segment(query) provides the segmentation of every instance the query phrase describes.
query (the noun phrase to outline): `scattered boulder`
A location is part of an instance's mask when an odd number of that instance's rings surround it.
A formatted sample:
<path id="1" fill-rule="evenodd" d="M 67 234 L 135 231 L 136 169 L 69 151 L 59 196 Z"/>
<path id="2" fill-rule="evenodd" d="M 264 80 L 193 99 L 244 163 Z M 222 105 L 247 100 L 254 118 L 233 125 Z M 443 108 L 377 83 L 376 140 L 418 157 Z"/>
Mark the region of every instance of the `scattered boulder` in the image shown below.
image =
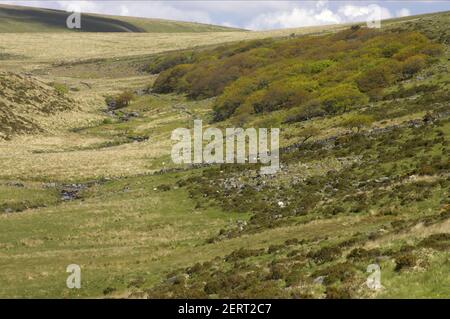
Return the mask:
<path id="1" fill-rule="evenodd" d="M 22 183 L 18 182 L 9 182 L 5 185 L 12 187 L 15 187 L 22 188 L 26 186 Z"/>
<path id="2" fill-rule="evenodd" d="M 316 277 L 313 281 L 314 284 L 318 285 L 322 285 L 324 282 L 325 276 L 320 276 Z"/>
<path id="3" fill-rule="evenodd" d="M 81 191 L 87 188 L 87 185 L 83 184 L 71 184 L 69 185 L 63 185 L 61 191 L 61 200 L 64 201 L 68 201 L 75 200 L 80 198 L 79 193 Z"/>

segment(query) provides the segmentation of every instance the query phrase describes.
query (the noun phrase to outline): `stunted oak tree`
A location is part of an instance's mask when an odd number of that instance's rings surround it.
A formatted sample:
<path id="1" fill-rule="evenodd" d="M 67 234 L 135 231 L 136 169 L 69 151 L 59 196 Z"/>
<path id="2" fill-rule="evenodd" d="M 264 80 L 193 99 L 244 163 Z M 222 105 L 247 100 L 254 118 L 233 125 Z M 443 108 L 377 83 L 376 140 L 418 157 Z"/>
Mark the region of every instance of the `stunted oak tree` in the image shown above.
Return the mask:
<path id="1" fill-rule="evenodd" d="M 304 128 L 298 135 L 298 136 L 300 139 L 302 144 L 303 144 L 308 140 L 313 137 L 318 135 L 320 132 L 320 130 L 316 127 L 311 126 Z"/>
<path id="2" fill-rule="evenodd" d="M 340 125 L 351 130 L 355 129 L 355 127 L 358 133 L 359 133 L 362 128 L 371 126 L 374 120 L 371 116 L 360 114 L 355 114 L 348 116 Z"/>
<path id="3" fill-rule="evenodd" d="M 326 111 L 331 114 L 342 113 L 346 112 L 350 107 L 357 105 L 362 105 L 368 102 L 368 97 L 364 94 L 359 91 L 356 87 L 348 84 L 337 85 L 337 86 L 328 88 L 322 92 L 321 101 Z"/>
<path id="4" fill-rule="evenodd" d="M 119 108 L 128 106 L 134 97 L 134 93 L 129 90 L 127 90 L 123 92 L 116 97 L 116 107 Z"/>

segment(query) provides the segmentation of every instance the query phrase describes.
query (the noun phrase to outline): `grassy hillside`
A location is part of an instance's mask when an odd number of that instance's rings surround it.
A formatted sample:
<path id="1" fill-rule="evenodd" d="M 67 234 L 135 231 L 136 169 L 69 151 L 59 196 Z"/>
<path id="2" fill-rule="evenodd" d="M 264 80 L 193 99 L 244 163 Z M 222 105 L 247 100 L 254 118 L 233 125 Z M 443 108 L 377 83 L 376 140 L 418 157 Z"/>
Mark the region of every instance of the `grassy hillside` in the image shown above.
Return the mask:
<path id="1" fill-rule="evenodd" d="M 83 34 L 85 58 L 74 62 L 75 50 L 64 51 L 64 63 L 55 63 L 57 55 L 41 35 L 22 34 L 21 42 L 0 63 L 15 71 L 27 62 L 28 74 L 1 73 L 1 100 L 16 110 L 44 129 L 0 139 L 0 297 L 34 297 L 191 298 L 198 297 L 377 298 L 391 297 L 448 298 L 450 282 L 450 192 L 450 146 L 448 13 L 398 20 L 379 31 L 350 28 L 316 36 L 301 36 L 305 30 L 268 33 L 228 32 L 232 35 L 223 39 L 195 37 L 162 40 L 153 47 L 141 40 L 132 44 L 136 56 L 130 57 L 125 40 L 115 36 Z M 208 126 L 281 127 L 281 171 L 273 176 L 260 176 L 258 165 L 208 165 L 197 167 L 175 165 L 170 158 L 172 129 L 190 126 L 199 118 Z M 66 289 L 66 265 L 78 263 L 82 270 L 81 289 Z M 70 108 L 47 114 L 35 100 L 41 92 L 57 105 L 74 100 Z M 366 285 L 368 265 L 375 263 L 381 266 L 381 290 L 371 290 Z M 106 102 L 124 95 L 132 99 L 117 110 L 108 108 Z M 245 40 L 218 46 L 219 41 Z M 179 76 L 174 70 L 186 68 L 187 73 Z M 281 35 L 285 37 L 257 41 L 253 40 Z M 35 41 L 33 45 L 25 45 L 27 38 Z M 241 101 L 234 108 L 232 97 Z M 215 116 L 226 109 L 228 116 Z M 56 56 L 45 59 L 45 51 Z"/>
<path id="2" fill-rule="evenodd" d="M 111 16 L 86 13 L 82 15 L 82 27 L 80 31 L 87 32 L 136 32 L 165 33 L 198 32 L 239 31 L 235 29 L 218 26 L 197 23 L 173 21 L 158 19 L 153 19 Z M 66 28 L 66 20 L 69 14 L 64 11 L 58 10 L 6 5 L 0 5 L 0 33 L 11 32 L 65 32 L 74 31 Z"/>
<path id="3" fill-rule="evenodd" d="M 172 92 L 187 93 L 190 98 L 198 99 L 219 96 L 215 106 L 214 120 L 219 121 L 238 114 L 242 117 L 257 113 L 261 114 L 284 109 L 292 109 L 292 118 L 309 118 L 315 115 L 345 112 L 346 108 L 367 103 L 370 98 L 374 100 L 380 98 L 382 89 L 396 83 L 410 78 L 428 64 L 432 64 L 444 51 L 443 46 L 431 42 L 421 34 L 409 32 L 382 32 L 357 27 L 328 36 L 301 37 L 297 39 L 256 41 L 225 47 L 220 47 L 213 51 L 187 52 L 168 57 L 149 66 L 149 71 L 158 73 L 164 71 L 155 82 L 154 91 L 158 93 L 167 93 Z"/>
<path id="4" fill-rule="evenodd" d="M 241 238 L 248 243 L 222 258 L 217 258 L 169 273 L 165 282 L 144 291 L 149 297 L 281 297 L 286 298 L 449 297 L 445 287 L 450 283 L 448 264 L 450 201 L 449 114 L 448 37 L 435 20 L 431 29 L 424 19 L 379 32 L 355 28 L 321 37 L 248 42 L 209 52 L 186 52 L 157 61 L 149 66 L 150 71 L 167 66 L 155 82 L 154 91 L 185 93 L 193 99 L 218 96 L 211 104 L 213 111 L 210 118 L 225 128 L 235 124 L 251 127 L 281 127 L 284 147 L 281 153 L 282 173 L 264 178 L 258 174 L 258 165 L 222 165 L 205 169 L 200 175 L 177 182 L 186 187 L 198 206 L 220 205 L 224 211 L 252 214 L 245 223 L 221 229 L 208 243 L 226 242 L 233 238 Z M 372 291 L 365 286 L 368 265 L 375 263 L 381 265 L 383 289 Z M 280 235 L 270 234 L 277 229 L 285 231 L 301 225 L 308 229 L 289 236 L 280 244 Z M 252 243 L 252 238 L 264 232 L 268 239 L 266 247 Z M 439 18 L 448 24 L 448 12 Z M 408 59 L 415 60 L 410 69 Z M 432 280 L 434 276 L 439 276 L 440 282 Z"/>
<path id="5" fill-rule="evenodd" d="M 55 83 L 48 85 L 31 77 L 22 76 L 11 72 L 0 72 L 0 136 L 3 138 L 10 138 L 14 135 L 27 133 L 32 134 L 43 130 L 42 123 L 44 118 L 50 115 L 76 108 L 77 107 L 75 101 L 66 95 L 68 89 L 63 84 Z"/>

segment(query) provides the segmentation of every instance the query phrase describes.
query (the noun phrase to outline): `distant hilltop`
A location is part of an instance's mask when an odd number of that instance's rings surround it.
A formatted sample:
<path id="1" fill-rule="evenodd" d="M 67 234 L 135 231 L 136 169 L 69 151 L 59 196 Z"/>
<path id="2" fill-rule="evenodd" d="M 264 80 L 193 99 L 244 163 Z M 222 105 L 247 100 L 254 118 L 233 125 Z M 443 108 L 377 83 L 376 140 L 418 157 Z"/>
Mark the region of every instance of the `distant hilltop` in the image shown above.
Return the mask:
<path id="1" fill-rule="evenodd" d="M 0 33 L 27 32 L 77 32 L 132 32 L 165 33 L 198 32 L 211 32 L 242 31 L 242 30 L 233 28 L 199 23 L 145 18 L 115 16 L 83 13 L 82 18 L 81 29 L 74 30 L 66 27 L 66 20 L 70 14 L 66 11 L 22 6 L 0 5 Z"/>

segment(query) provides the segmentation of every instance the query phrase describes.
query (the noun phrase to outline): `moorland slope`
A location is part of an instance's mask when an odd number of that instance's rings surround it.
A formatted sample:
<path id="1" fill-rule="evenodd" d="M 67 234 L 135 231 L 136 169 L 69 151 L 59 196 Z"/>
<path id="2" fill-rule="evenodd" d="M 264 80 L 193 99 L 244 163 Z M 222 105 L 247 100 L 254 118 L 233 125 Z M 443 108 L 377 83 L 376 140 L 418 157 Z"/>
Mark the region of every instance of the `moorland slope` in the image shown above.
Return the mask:
<path id="1" fill-rule="evenodd" d="M 0 5 L 0 33 L 9 32 L 69 32 L 73 31 L 90 32 L 139 32 L 162 33 L 205 32 L 232 31 L 240 31 L 232 28 L 198 23 L 164 20 L 160 19 L 136 18 L 132 17 L 112 16 L 95 14 L 83 13 L 82 18 L 82 25 L 80 30 L 67 29 L 66 24 L 66 20 L 69 14 L 65 11 L 22 6 Z"/>
<path id="2" fill-rule="evenodd" d="M 273 297 L 308 298 L 447 297 L 450 283 L 449 86 L 448 12 L 387 22 L 378 32 L 359 27 L 288 30 L 261 33 L 231 32 L 220 38 L 197 34 L 173 35 L 152 44 L 140 33 L 140 43 L 109 34 L 100 35 L 64 33 L 61 41 L 87 43 L 80 58 L 77 46 L 54 53 L 40 34 L 0 35 L 9 42 L 1 67 L 21 74 L 2 73 L 3 100 L 14 110 L 26 109 L 42 114 L 44 104 L 32 102 L 45 92 L 58 106 L 73 98 L 76 107 L 28 119 L 45 130 L 23 131 L 0 143 L 0 297 L 182 297 Z M 281 127 L 281 171 L 273 176 L 260 176 L 258 165 L 234 165 L 176 166 L 170 159 L 172 129 L 192 126 L 193 119 L 203 119 L 206 126 Z M 82 267 L 82 289 L 66 289 L 66 266 L 75 262 Z M 367 288 L 367 267 L 373 263 L 381 266 L 381 288 L 376 290 Z M 44 117 L 55 119 L 51 131 Z"/>

